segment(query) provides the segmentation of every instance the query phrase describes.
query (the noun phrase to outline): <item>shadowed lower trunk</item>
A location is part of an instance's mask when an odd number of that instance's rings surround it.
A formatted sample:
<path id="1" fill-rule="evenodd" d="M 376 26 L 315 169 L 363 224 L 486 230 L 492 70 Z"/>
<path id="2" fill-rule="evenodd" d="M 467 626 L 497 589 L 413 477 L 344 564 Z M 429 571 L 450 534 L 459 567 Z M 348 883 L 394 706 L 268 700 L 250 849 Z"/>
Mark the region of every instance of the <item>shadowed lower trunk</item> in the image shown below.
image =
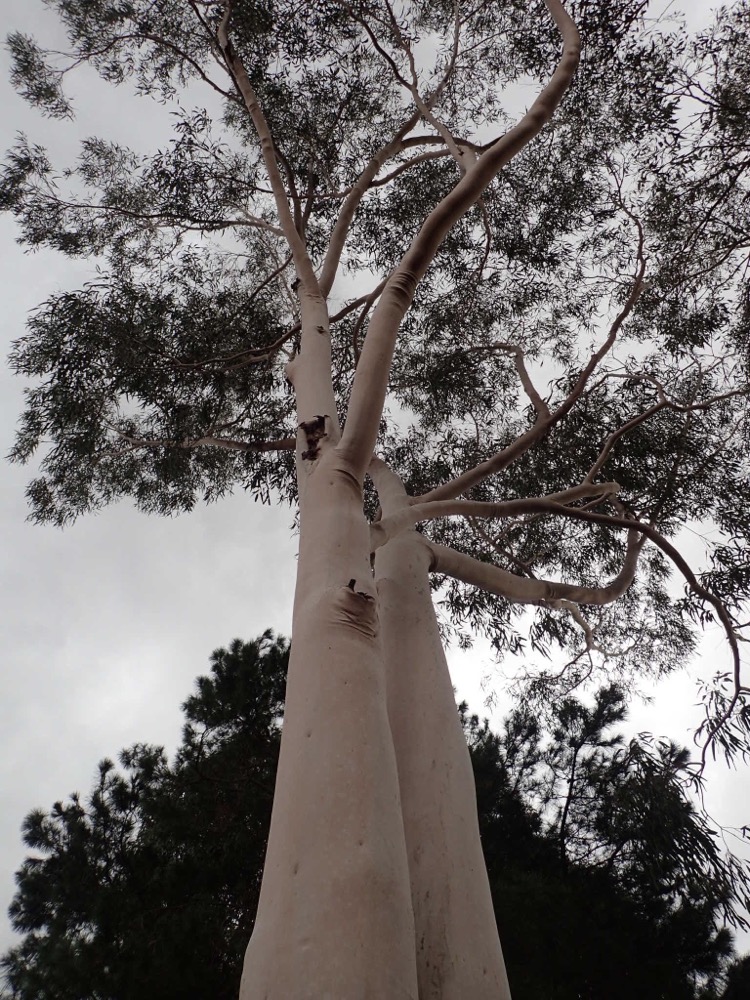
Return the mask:
<path id="1" fill-rule="evenodd" d="M 420 1000 L 509 1000 L 510 996 L 480 840 L 473 773 L 434 614 L 428 578 L 430 553 L 416 532 L 406 532 L 377 552 L 376 575 L 386 667 L 389 713 L 398 766 L 416 933 L 416 951 Z"/>
<path id="2" fill-rule="evenodd" d="M 415 923 L 419 1000 L 511 1000 L 494 913 L 479 832 L 473 772 L 432 603 L 429 579 L 431 553 L 421 534 L 408 529 L 376 552 L 375 573 L 385 661 L 389 720 L 396 753 Z M 408 501 L 398 478 L 380 463 L 372 469 L 386 516 Z"/>

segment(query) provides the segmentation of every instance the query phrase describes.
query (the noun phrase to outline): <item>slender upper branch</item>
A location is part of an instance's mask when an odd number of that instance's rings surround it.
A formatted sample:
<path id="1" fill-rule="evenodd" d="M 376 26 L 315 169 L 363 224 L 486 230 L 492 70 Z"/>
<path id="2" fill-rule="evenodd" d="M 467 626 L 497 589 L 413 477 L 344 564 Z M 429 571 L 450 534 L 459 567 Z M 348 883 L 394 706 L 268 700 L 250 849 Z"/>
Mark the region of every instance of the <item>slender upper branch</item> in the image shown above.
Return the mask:
<path id="1" fill-rule="evenodd" d="M 617 440 L 628 433 L 656 413 L 666 407 L 666 402 L 660 402 L 650 407 L 618 428 L 607 437 L 599 455 L 587 474 L 586 479 L 590 481 L 600 472 Z"/>
<path id="2" fill-rule="evenodd" d="M 462 176 L 466 171 L 466 165 L 462 154 L 451 132 L 434 112 L 433 108 L 454 72 L 459 49 L 461 21 L 459 15 L 459 5 L 455 4 L 454 33 L 451 52 L 442 79 L 432 95 L 426 99 L 422 98 L 419 88 L 419 79 L 416 63 L 411 45 L 407 42 L 399 28 L 396 19 L 392 18 L 399 42 L 408 59 L 412 78 L 407 85 L 416 106 L 422 116 L 442 137 L 448 149 L 458 165 Z"/>
<path id="3" fill-rule="evenodd" d="M 689 414 L 706 410 L 718 402 L 739 396 L 747 395 L 748 391 L 745 387 L 719 394 L 703 400 L 683 404 L 677 403 L 667 398 L 661 385 L 650 376 L 648 380 L 656 384 L 659 397 L 658 402 L 634 417 L 612 432 L 606 439 L 598 457 L 587 474 L 586 481 L 592 481 L 595 476 L 599 474 L 617 440 L 661 410 L 666 409 Z"/>
<path id="4" fill-rule="evenodd" d="M 183 448 L 193 448 L 201 446 L 213 446 L 231 450 L 255 452 L 264 452 L 288 450 L 294 450 L 296 443 L 296 437 L 290 437 L 267 441 L 260 441 L 248 442 L 211 435 L 205 436 L 180 442 L 179 446 Z"/>
<path id="5" fill-rule="evenodd" d="M 636 270 L 630 294 L 611 325 L 606 338 L 599 348 L 593 353 L 566 397 L 548 416 L 535 405 L 537 417 L 531 427 L 493 457 L 425 494 L 418 500 L 425 501 L 441 500 L 460 496 L 489 477 L 501 471 L 520 457 L 547 434 L 550 429 L 564 419 L 583 394 L 590 379 L 599 364 L 611 349 L 623 324 L 633 310 L 643 290 L 646 265 L 643 243 L 644 239 L 642 228 L 638 222 L 639 237 Z"/>
<path id="6" fill-rule="evenodd" d="M 432 150 L 427 150 L 407 160 L 400 163 L 390 172 L 382 177 L 378 178 L 372 182 L 371 187 L 377 187 L 384 186 L 413 167 L 421 163 L 434 159 L 438 159 L 451 155 L 450 150 L 446 148 Z"/>
<path id="7" fill-rule="evenodd" d="M 426 145 L 438 145 L 442 148 L 426 151 L 398 164 L 391 173 L 371 181 L 369 187 L 373 188 L 385 185 L 410 168 L 427 160 L 444 157 L 451 155 L 450 150 L 444 146 L 444 141 L 441 135 L 426 135 L 409 136 L 401 140 L 391 155 L 395 155 L 409 149 Z M 316 201 L 320 202 L 343 199 L 350 195 L 354 189 L 354 185 L 338 191 L 326 194 L 316 194 Z M 457 142 L 462 149 L 478 154 L 488 147 L 482 146 L 461 137 Z"/>
<path id="8" fill-rule="evenodd" d="M 419 113 L 415 111 L 400 127 L 392 139 L 375 153 L 362 171 L 354 184 L 349 190 L 343 203 L 330 237 L 319 280 L 319 286 L 323 295 L 327 296 L 330 292 L 334 282 L 345 243 L 356 209 L 384 163 L 403 148 L 402 141 L 419 119 Z"/>
<path id="9" fill-rule="evenodd" d="M 361 306 L 373 302 L 382 291 L 385 285 L 385 280 L 383 280 L 371 291 L 362 295 L 348 303 L 330 318 L 330 323 L 334 324 Z"/>
<path id="10" fill-rule="evenodd" d="M 288 363 L 286 373 L 295 390 L 300 427 L 321 415 L 326 417 L 329 443 L 337 441 L 340 433 L 336 401 L 332 382 L 329 319 L 326 304 L 301 229 L 300 204 L 291 169 L 276 146 L 267 121 L 243 64 L 234 49 L 227 31 L 234 0 L 225 0 L 225 12 L 217 32 L 218 44 L 255 127 L 275 201 L 280 225 L 292 255 L 300 287 L 299 291 L 303 360 L 300 364 L 301 354 Z M 281 162 L 289 178 L 289 184 L 295 210 L 291 210 L 277 160 Z M 300 434 L 298 452 L 301 457 L 306 450 L 304 434 Z M 301 461 L 297 468 L 309 470 Z"/>
<path id="11" fill-rule="evenodd" d="M 204 446 L 211 446 L 229 450 L 248 452 L 268 452 L 294 449 L 296 442 L 296 437 L 289 437 L 264 441 L 247 441 L 232 439 L 209 433 L 198 438 L 188 438 L 177 440 L 164 438 L 158 439 L 138 438 L 113 427 L 119 438 L 127 442 L 133 448 L 168 448 L 191 449 Z"/>
<path id="12" fill-rule="evenodd" d="M 77 202 L 59 198 L 54 189 L 50 186 L 48 195 L 40 191 L 40 197 L 46 199 L 50 205 L 76 212 L 84 212 L 104 216 L 120 216 L 126 219 L 134 219 L 150 229 L 167 228 L 177 228 L 182 232 L 217 232 L 238 228 L 256 228 L 283 237 L 283 231 L 266 220 L 240 209 L 240 215 L 230 218 L 209 218 L 203 219 L 183 213 L 177 214 L 165 210 L 152 212 L 129 209 L 122 205 L 111 205 L 101 202 L 97 203 Z"/>
<path id="13" fill-rule="evenodd" d="M 292 254 L 298 277 L 312 295 L 318 291 L 317 279 L 303 239 L 297 228 L 289 203 L 277 162 L 277 150 L 269 126 L 241 59 L 237 56 L 228 33 L 228 26 L 233 4 L 232 0 L 225 0 L 225 12 L 217 32 L 218 43 L 232 77 L 250 115 L 261 145 L 261 150 L 273 193 L 280 224 Z"/>
<path id="14" fill-rule="evenodd" d="M 496 518 L 511 517 L 548 511 L 551 503 L 557 509 L 566 509 L 563 504 L 594 497 L 601 499 L 616 495 L 620 488 L 617 482 L 595 484 L 586 483 L 557 493 L 538 498 L 527 498 L 493 503 L 455 499 L 450 500 L 415 503 L 371 526 L 371 544 L 374 550 L 402 531 L 423 521 L 449 516 Z"/>
<path id="15" fill-rule="evenodd" d="M 580 41 L 576 27 L 558 0 L 544 0 L 563 37 L 563 53 L 551 79 L 518 124 L 485 151 L 428 216 L 399 264 L 392 273 L 372 318 L 351 393 L 347 422 L 340 446 L 347 460 L 359 475 L 363 476 L 375 446 L 399 325 L 412 301 L 418 284 L 428 268 L 447 232 L 476 202 L 503 166 L 522 150 L 550 119 L 569 86 L 579 61 Z"/>
<path id="16" fill-rule="evenodd" d="M 551 417 L 549 407 L 537 390 L 532 381 L 524 360 L 524 352 L 519 346 L 503 342 L 496 342 L 487 349 L 497 349 L 513 354 L 515 366 L 524 391 L 540 419 L 547 419 Z"/>

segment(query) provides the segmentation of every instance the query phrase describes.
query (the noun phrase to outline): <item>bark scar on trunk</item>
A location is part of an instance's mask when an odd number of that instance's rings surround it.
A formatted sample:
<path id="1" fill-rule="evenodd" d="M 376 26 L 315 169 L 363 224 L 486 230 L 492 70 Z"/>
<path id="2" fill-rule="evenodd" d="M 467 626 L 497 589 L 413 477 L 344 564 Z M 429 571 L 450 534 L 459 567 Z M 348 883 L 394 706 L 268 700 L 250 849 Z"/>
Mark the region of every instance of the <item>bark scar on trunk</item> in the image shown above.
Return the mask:
<path id="1" fill-rule="evenodd" d="M 336 593 L 333 602 L 332 615 L 335 621 L 355 629 L 368 637 L 375 637 L 379 631 L 379 624 L 375 596 L 363 590 L 355 590 L 356 580 L 352 579 L 345 587 L 341 587 Z"/>
<path id="2" fill-rule="evenodd" d="M 325 428 L 326 420 L 326 415 L 316 415 L 312 420 L 300 423 L 299 428 L 305 435 L 307 445 L 307 449 L 303 451 L 301 456 L 303 460 L 314 460 L 318 457 L 320 449 L 319 442 L 328 435 Z"/>
<path id="3" fill-rule="evenodd" d="M 355 593 L 360 597 L 368 601 L 374 601 L 375 599 L 374 595 L 366 591 L 360 590 L 355 589 L 356 585 L 356 581 L 353 577 L 347 585 L 347 589 Z"/>

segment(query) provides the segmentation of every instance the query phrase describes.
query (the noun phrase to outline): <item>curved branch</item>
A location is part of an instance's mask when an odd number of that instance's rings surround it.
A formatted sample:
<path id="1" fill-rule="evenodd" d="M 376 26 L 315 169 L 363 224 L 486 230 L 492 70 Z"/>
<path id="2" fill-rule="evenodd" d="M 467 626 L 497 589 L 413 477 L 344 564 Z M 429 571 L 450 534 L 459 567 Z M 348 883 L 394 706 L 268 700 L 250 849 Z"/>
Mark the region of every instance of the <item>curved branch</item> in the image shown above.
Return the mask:
<path id="1" fill-rule="evenodd" d="M 689 565 L 676 548 L 651 525 L 638 521 L 591 512 L 550 505 L 552 513 L 558 513 L 581 520 L 587 520 L 619 527 L 637 530 L 650 539 L 677 566 L 693 593 L 713 607 L 723 627 L 732 652 L 734 692 L 726 709 L 710 728 L 702 749 L 701 766 L 705 765 L 707 752 L 718 732 L 731 716 L 742 695 L 747 691 L 741 684 L 741 660 L 736 630 L 731 617 L 721 600 L 700 584 Z"/>
<path id="2" fill-rule="evenodd" d="M 649 377 L 645 380 L 656 384 L 659 401 L 618 428 L 607 437 L 595 462 L 587 474 L 586 481 L 590 481 L 600 472 L 617 440 L 635 427 L 663 409 L 670 409 L 676 412 L 689 414 L 706 410 L 716 403 L 732 398 L 749 394 L 747 388 L 742 388 L 715 395 L 699 402 L 694 401 L 684 404 L 679 404 L 667 398 L 662 386 L 653 377 Z M 621 376 L 627 378 L 632 376 Z"/>
<path id="3" fill-rule="evenodd" d="M 626 555 L 620 573 L 603 587 L 588 587 L 519 576 L 492 564 L 485 563 L 448 547 L 425 540 L 433 556 L 431 570 L 440 573 L 503 597 L 512 602 L 536 605 L 548 605 L 563 601 L 586 605 L 603 605 L 611 603 L 620 598 L 628 589 L 634 580 L 643 537 L 635 529 L 628 532 Z"/>
<path id="4" fill-rule="evenodd" d="M 590 481 L 600 472 L 617 440 L 653 415 L 666 407 L 666 402 L 659 402 L 619 427 L 608 436 L 596 460 L 586 475 L 586 480 Z"/>
<path id="5" fill-rule="evenodd" d="M 97 49 L 89 51 L 84 58 L 75 59 L 70 65 L 62 69 L 60 73 L 65 74 L 75 69 L 83 62 L 101 56 L 108 55 L 118 43 L 131 41 L 139 43 L 145 40 L 150 41 L 171 51 L 191 67 L 198 77 L 206 83 L 219 94 L 228 99 L 232 99 L 232 92 L 226 90 L 210 78 L 206 72 L 195 59 L 188 55 L 186 51 L 162 36 L 147 32 L 125 32 L 114 36 L 104 45 Z"/>
<path id="6" fill-rule="evenodd" d="M 680 552 L 652 525 L 635 519 L 603 514 L 579 508 L 566 507 L 559 503 L 551 502 L 546 499 L 512 502 L 526 505 L 529 512 L 543 512 L 624 529 L 645 536 L 657 546 L 679 570 L 691 591 L 698 597 L 712 606 L 723 627 L 732 653 L 734 693 L 726 709 L 710 729 L 702 750 L 702 762 L 705 763 L 707 751 L 717 733 L 730 717 L 740 698 L 747 689 L 743 689 L 741 681 L 741 660 L 736 629 L 731 617 L 722 601 L 701 584 Z M 454 501 L 456 512 L 474 516 L 504 516 L 508 505 L 466 501 Z M 416 509 L 447 507 L 448 501 L 410 507 L 410 512 Z M 371 526 L 371 532 L 376 532 L 384 522 Z"/>
<path id="7" fill-rule="evenodd" d="M 711 605 L 723 627 L 731 650 L 733 663 L 733 694 L 726 708 L 710 728 L 702 749 L 701 767 L 705 765 L 707 752 L 718 732 L 731 716 L 740 699 L 749 689 L 743 687 L 741 679 L 741 661 L 737 631 L 731 616 L 720 599 L 701 584 L 687 562 L 674 545 L 670 542 L 652 525 L 635 519 L 603 514 L 581 508 L 567 507 L 548 498 L 542 498 L 496 504 L 470 501 L 442 501 L 415 505 L 371 526 L 371 536 L 379 544 L 383 544 L 378 537 L 381 532 L 385 541 L 388 536 L 388 524 L 405 521 L 405 515 L 417 515 L 414 521 L 453 514 L 460 514 L 476 517 L 501 517 L 513 513 L 547 513 L 628 530 L 629 543 L 635 532 L 640 535 L 637 545 L 639 551 L 645 537 L 649 539 L 665 554 L 681 573 L 689 588 L 697 597 Z M 514 581 L 533 582 L 509 573 Z M 465 581 L 471 583 L 476 581 L 472 578 Z M 475 572 L 472 567 L 466 571 Z M 453 575 L 449 570 L 441 570 Z"/>
<path id="8" fill-rule="evenodd" d="M 385 185 L 411 167 L 430 159 L 445 157 L 451 155 L 450 150 L 443 146 L 442 148 L 421 153 L 409 160 L 398 164 L 389 175 L 371 180 L 368 190 L 377 187 Z M 398 148 L 390 155 L 394 155 L 407 149 L 427 145 L 443 145 L 443 138 L 438 135 L 419 135 L 402 139 L 398 144 Z M 339 191 L 327 194 L 320 194 L 316 196 L 316 201 L 321 202 L 344 199 L 354 191 L 354 185 Z M 457 140 L 460 147 L 478 154 L 484 151 L 487 147 L 479 145 L 469 140 L 461 138 Z"/>
<path id="9" fill-rule="evenodd" d="M 593 353 L 570 392 L 559 406 L 552 413 L 537 409 L 537 418 L 529 429 L 518 437 L 509 445 L 491 458 L 452 480 L 428 492 L 418 499 L 422 501 L 437 501 L 460 496 L 492 475 L 501 471 L 521 456 L 542 438 L 567 415 L 582 395 L 591 376 L 600 362 L 611 349 L 623 324 L 634 308 L 643 290 L 646 264 L 644 253 L 644 233 L 638 221 L 639 241 L 636 272 L 631 291 L 625 303 L 610 327 L 607 337 L 598 350 Z"/>
<path id="10" fill-rule="evenodd" d="M 445 148 L 434 150 L 427 150 L 408 160 L 401 163 L 397 166 L 388 174 L 381 178 L 376 179 L 371 183 L 371 187 L 376 187 L 383 186 L 395 179 L 410 168 L 428 160 L 441 158 L 451 155 L 450 149 Z"/>

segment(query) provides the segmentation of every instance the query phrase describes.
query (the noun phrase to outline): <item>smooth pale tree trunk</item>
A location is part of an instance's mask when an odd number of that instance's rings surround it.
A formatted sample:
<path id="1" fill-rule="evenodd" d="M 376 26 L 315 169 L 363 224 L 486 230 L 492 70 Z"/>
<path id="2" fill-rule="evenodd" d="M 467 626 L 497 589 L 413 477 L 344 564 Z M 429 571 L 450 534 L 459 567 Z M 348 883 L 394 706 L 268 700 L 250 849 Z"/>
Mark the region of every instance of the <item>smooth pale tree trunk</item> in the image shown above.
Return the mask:
<path id="1" fill-rule="evenodd" d="M 255 929 L 247 950 L 240 997 L 250 1000 L 417 1000 L 417 983 L 413 918 L 396 763 L 387 712 L 383 661 L 361 488 L 331 448 L 323 453 L 303 485 L 300 550 L 283 736 L 267 856 Z"/>
<path id="2" fill-rule="evenodd" d="M 375 575 L 385 657 L 389 719 L 396 753 L 416 931 L 416 952 L 420 1000 L 511 1000 L 479 834 L 475 786 L 469 753 L 460 721 L 432 601 L 429 580 L 431 552 L 421 534 L 408 529 L 376 552 Z M 382 467 L 375 476 L 384 513 L 390 514 L 408 500 L 396 477 Z"/>
<path id="3" fill-rule="evenodd" d="M 431 997 L 509 997 L 479 845 L 471 772 L 445 666 L 424 605 L 424 629 L 413 648 L 416 681 L 404 680 L 402 708 L 395 667 L 391 669 L 390 722 L 368 527 L 362 511 L 362 482 L 376 446 L 398 332 L 419 285 L 449 230 L 479 199 L 496 174 L 545 126 L 567 89 L 578 62 L 581 40 L 559 0 L 544 1 L 565 42 L 555 73 L 518 124 L 490 144 L 445 197 L 429 213 L 385 283 L 369 323 L 348 401 L 346 425 L 340 433 L 331 375 L 330 331 L 326 304 L 358 203 L 382 166 L 417 121 L 414 117 L 374 156 L 343 201 L 319 278 L 306 244 L 298 199 L 293 213 L 274 140 L 250 78 L 228 35 L 233 4 L 227 3 L 217 34 L 219 49 L 256 129 L 281 228 L 293 259 L 299 298 L 300 349 L 286 369 L 295 391 L 298 421 L 308 446 L 298 450 L 301 521 L 301 540 L 284 729 L 267 857 L 255 930 L 247 950 L 241 1000 L 336 1000 L 417 998 L 417 953 L 419 949 L 421 1000 Z M 398 574 L 382 571 L 382 598 L 391 608 L 389 631 L 399 639 L 406 631 L 395 606 Z M 401 711 L 410 712 L 424 696 L 429 700 L 413 739 Z M 415 589 L 428 567 L 415 568 L 406 585 L 415 606 L 430 594 Z M 395 639 L 388 639 L 387 659 L 403 656 Z M 417 943 L 412 898 L 420 916 Z"/>

